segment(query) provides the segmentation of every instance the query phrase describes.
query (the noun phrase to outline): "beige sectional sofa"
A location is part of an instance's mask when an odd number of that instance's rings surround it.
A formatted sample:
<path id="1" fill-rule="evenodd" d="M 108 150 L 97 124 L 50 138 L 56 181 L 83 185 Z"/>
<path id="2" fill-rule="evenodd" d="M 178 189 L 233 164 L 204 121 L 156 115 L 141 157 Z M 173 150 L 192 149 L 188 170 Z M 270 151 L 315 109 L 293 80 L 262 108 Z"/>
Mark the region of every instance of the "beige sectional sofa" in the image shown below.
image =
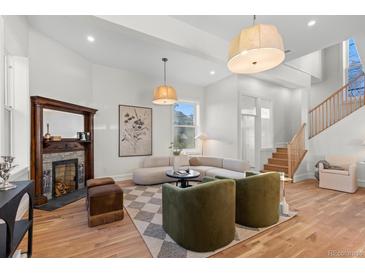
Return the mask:
<path id="1" fill-rule="evenodd" d="M 172 179 L 166 176 L 165 171 L 173 169 L 174 161 L 178 161 L 181 168 L 189 168 L 200 172 L 200 177 L 196 180 L 200 180 L 205 176 L 222 176 L 237 179 L 245 177 L 244 172 L 250 170 L 250 165 L 248 162 L 239 160 L 213 157 L 191 157 L 183 155 L 185 156 L 171 157 L 157 157 L 153 156 L 144 158 L 143 167 L 135 170 L 133 173 L 133 180 L 136 184 L 143 185 L 149 185 L 163 183 L 172 181 Z"/>

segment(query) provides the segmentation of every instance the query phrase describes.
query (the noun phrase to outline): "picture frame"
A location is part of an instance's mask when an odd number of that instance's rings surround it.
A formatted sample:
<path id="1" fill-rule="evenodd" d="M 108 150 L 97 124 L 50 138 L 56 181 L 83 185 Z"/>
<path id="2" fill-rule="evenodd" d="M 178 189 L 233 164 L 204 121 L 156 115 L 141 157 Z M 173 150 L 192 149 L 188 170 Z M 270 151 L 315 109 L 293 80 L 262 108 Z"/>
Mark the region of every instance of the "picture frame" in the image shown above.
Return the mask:
<path id="1" fill-rule="evenodd" d="M 124 105 L 120 104 L 118 107 L 118 153 L 119 157 L 152 156 L 152 108 L 148 107 L 137 106 L 131 105 Z"/>

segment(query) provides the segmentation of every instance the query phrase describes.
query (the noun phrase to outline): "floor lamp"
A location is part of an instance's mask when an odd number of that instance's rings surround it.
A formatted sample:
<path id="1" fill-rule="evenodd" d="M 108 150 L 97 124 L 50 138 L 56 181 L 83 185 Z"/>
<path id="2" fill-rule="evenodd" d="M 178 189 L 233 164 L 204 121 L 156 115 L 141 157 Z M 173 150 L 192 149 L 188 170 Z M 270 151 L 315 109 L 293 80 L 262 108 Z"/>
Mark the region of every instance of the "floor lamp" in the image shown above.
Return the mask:
<path id="1" fill-rule="evenodd" d="M 196 140 L 200 140 L 202 144 L 202 157 L 204 154 L 204 143 L 208 138 L 208 137 L 205 133 L 201 133 L 196 136 L 195 137 Z"/>

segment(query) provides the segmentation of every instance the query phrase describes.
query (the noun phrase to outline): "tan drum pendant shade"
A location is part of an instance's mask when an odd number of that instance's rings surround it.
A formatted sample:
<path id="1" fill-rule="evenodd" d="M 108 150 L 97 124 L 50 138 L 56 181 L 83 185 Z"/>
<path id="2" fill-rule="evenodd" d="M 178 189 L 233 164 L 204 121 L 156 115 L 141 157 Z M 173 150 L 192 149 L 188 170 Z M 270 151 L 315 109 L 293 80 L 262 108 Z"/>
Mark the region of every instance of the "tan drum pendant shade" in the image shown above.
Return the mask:
<path id="1" fill-rule="evenodd" d="M 171 86 L 166 85 L 166 62 L 169 60 L 166 58 L 161 58 L 164 63 L 164 85 L 161 85 L 155 88 L 152 102 L 155 104 L 162 105 L 171 105 L 177 102 L 176 90 Z"/>
<path id="2" fill-rule="evenodd" d="M 237 36 L 231 41 L 229 51 L 229 58 L 227 66 L 232 73 L 249 74 L 256 73 L 271 69 L 279 65 L 284 61 L 285 57 L 284 47 L 282 38 L 276 27 L 272 25 L 258 24 L 242 30 L 238 36 Z"/>
<path id="3" fill-rule="evenodd" d="M 158 104 L 167 105 L 174 104 L 177 100 L 176 91 L 173 87 L 164 85 L 163 85 L 156 87 L 154 91 L 153 102 L 154 104 Z"/>

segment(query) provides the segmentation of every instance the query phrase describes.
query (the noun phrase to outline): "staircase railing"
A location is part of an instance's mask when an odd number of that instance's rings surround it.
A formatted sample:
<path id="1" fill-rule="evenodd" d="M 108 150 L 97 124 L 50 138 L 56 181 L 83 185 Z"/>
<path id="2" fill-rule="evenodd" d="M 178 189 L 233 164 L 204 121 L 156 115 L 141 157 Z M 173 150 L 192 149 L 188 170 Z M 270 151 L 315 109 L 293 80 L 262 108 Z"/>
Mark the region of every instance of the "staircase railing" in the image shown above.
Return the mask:
<path id="1" fill-rule="evenodd" d="M 299 166 L 299 165 L 303 159 L 307 151 L 305 148 L 305 128 L 306 124 L 304 123 L 300 128 L 296 134 L 294 136 L 288 145 L 287 150 L 288 148 L 288 175 L 291 179 Z"/>
<path id="2" fill-rule="evenodd" d="M 309 111 L 309 116 L 308 118 L 310 123 L 309 134 L 309 139 L 320 133 L 326 129 L 344 118 L 353 112 L 365 105 L 364 86 L 365 77 L 364 72 L 357 77 L 353 80 L 338 90 L 327 98 L 322 102 Z"/>

